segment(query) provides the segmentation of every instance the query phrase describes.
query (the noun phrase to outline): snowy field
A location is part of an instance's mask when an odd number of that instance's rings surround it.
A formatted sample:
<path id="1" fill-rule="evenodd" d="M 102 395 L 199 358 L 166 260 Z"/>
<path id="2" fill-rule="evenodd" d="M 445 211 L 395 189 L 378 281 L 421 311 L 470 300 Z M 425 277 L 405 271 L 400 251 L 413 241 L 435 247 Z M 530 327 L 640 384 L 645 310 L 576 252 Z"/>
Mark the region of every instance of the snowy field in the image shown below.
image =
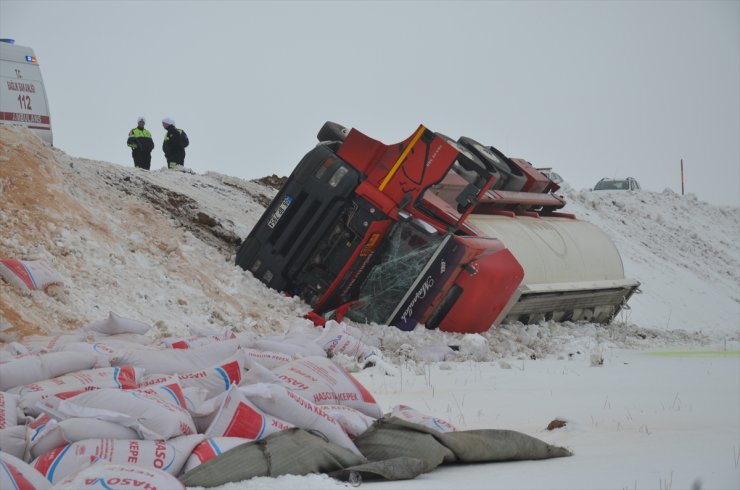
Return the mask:
<path id="1" fill-rule="evenodd" d="M 691 195 L 681 196 L 670 191 L 608 192 L 566 189 L 567 211 L 602 228 L 614 241 L 623 258 L 626 275 L 642 281 L 641 292 L 612 325 L 553 323 L 504 325 L 481 335 L 446 334 L 419 329 L 411 333 L 376 325 L 357 325 L 380 349 L 394 376 L 378 365 L 354 373 L 386 411 L 401 403 L 449 421 L 461 430 L 487 428 L 516 430 L 572 450 L 574 456 L 549 460 L 442 467 L 410 481 L 364 482 L 361 486 L 380 489 L 740 489 L 740 208 L 712 206 Z M 262 335 L 285 333 L 309 308 L 302 301 L 275 293 L 234 265 L 235 237 L 245 237 L 276 190 L 259 183 L 213 173 L 201 175 L 153 166 L 152 172 L 69 156 L 59 149 L 46 147 L 26 131 L 0 127 L 0 258 L 47 259 L 64 279 L 65 287 L 29 295 L 0 280 L 0 341 L 17 340 L 27 335 L 66 332 L 107 317 L 110 311 L 151 324 L 153 337 L 186 336 L 196 329 L 234 328 Z M 349 486 L 322 475 L 254 479 L 225 485 L 219 489 L 317 489 Z M 552 431 L 545 428 L 557 417 L 567 424 Z"/>

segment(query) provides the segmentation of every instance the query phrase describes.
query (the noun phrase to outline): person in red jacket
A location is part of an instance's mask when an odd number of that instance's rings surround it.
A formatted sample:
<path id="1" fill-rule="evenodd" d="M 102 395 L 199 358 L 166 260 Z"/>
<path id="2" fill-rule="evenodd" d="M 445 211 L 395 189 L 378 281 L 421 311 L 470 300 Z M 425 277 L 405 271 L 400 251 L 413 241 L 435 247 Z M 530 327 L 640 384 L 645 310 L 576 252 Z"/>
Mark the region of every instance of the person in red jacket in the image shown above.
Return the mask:
<path id="1" fill-rule="evenodd" d="M 169 168 L 175 168 L 177 165 L 184 166 L 185 152 L 185 148 L 188 144 L 187 137 L 182 129 L 176 128 L 174 120 L 170 117 L 165 117 L 162 121 L 163 128 L 166 130 L 162 147 Z"/>

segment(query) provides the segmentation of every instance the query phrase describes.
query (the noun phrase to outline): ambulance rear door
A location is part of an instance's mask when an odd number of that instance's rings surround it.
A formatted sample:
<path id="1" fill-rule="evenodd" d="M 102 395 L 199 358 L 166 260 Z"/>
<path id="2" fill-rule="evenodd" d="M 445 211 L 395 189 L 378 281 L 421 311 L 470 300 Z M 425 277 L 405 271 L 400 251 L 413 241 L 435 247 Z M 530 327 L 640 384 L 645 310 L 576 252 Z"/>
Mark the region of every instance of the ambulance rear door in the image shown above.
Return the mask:
<path id="1" fill-rule="evenodd" d="M 45 141 L 51 145 L 53 141 L 48 103 L 38 61 L 33 50 L 29 47 L 16 45 L 12 40 L 0 39 L 0 124 L 7 124 L 25 126 L 32 130 Z"/>

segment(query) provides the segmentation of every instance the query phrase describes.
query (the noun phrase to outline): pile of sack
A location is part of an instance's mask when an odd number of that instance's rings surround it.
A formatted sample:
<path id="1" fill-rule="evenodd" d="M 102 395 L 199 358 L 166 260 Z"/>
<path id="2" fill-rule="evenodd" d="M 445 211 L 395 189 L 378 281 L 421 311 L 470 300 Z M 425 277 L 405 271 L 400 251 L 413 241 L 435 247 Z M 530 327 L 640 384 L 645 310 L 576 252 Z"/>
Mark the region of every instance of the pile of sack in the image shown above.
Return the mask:
<path id="1" fill-rule="evenodd" d="M 356 328 L 331 321 L 321 330 L 300 323 L 285 335 L 259 338 L 248 332 L 226 331 L 153 341 L 147 324 L 113 314 L 74 333 L 52 336 L 34 336 L 0 346 L 0 488 L 91 488 L 102 482 L 108 487 L 185 488 L 177 477 L 236 447 L 296 428 L 322 435 L 327 441 L 365 459 L 353 441 L 385 415 L 373 397 L 336 359 L 349 359 L 359 364 L 380 361 L 380 352 Z M 450 423 L 421 413 L 407 406 L 397 406 L 391 415 L 443 432 L 456 430 Z"/>

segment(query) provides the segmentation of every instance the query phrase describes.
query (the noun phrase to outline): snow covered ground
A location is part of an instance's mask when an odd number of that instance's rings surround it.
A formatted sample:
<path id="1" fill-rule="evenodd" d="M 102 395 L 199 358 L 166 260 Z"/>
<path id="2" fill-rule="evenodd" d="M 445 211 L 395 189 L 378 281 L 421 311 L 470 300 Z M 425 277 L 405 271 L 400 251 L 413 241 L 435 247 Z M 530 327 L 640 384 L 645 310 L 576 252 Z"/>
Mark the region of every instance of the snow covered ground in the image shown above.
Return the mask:
<path id="1" fill-rule="evenodd" d="M 553 323 L 505 325 L 481 335 L 448 334 L 420 329 L 411 333 L 380 326 L 355 325 L 382 346 L 383 355 L 399 372 L 389 377 L 378 366 L 354 373 L 387 411 L 399 402 L 448 420 L 460 429 L 495 428 L 516 430 L 573 450 L 573 457 L 550 460 L 443 467 L 410 481 L 362 483 L 372 488 L 429 489 L 455 488 L 740 489 L 740 209 L 713 205 L 671 192 L 592 192 L 565 188 L 568 211 L 602 228 L 614 241 L 623 258 L 626 275 L 642 282 L 641 292 L 612 325 Z M 154 163 L 152 172 L 69 156 L 59 149 L 46 147 L 27 131 L 0 126 L 0 258 L 47 259 L 62 276 L 66 287 L 27 294 L 0 280 L 0 340 L 71 330 L 108 316 L 110 311 L 154 325 L 155 337 L 187 335 L 191 329 L 228 327 L 265 334 L 282 332 L 298 322 L 309 306 L 270 290 L 233 264 L 237 238 L 246 236 L 276 190 L 263 184 L 214 173 L 199 174 L 164 169 Z M 330 488 L 347 486 L 322 475 L 253 480 L 225 485 L 223 489 L 262 488 Z M 555 417 L 566 421 L 567 426 L 548 432 L 547 426 Z M 449 344 L 460 348 L 435 361 L 435 354 Z"/>

